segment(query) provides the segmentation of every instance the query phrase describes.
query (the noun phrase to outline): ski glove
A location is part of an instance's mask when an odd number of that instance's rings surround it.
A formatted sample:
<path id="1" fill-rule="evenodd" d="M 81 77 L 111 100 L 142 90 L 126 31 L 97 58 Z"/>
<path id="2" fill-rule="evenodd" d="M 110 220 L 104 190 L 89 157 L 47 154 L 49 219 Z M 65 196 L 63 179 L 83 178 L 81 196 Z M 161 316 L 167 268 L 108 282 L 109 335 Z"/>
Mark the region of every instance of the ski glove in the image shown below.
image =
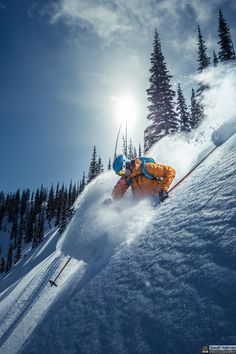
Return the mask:
<path id="1" fill-rule="evenodd" d="M 162 188 L 159 193 L 159 197 L 161 202 L 164 202 L 165 199 L 168 198 L 168 192 L 167 191 L 163 191 Z"/>

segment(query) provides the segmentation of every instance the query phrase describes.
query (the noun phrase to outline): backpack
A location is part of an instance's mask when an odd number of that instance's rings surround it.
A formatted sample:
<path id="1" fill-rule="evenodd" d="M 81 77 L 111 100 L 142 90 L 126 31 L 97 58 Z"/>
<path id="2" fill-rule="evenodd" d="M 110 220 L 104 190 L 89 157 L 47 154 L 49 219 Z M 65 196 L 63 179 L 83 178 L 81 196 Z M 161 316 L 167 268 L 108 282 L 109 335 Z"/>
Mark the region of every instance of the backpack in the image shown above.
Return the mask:
<path id="1" fill-rule="evenodd" d="M 157 178 L 153 176 L 147 171 L 146 167 L 146 163 L 156 163 L 154 159 L 153 158 L 145 157 L 139 157 L 139 158 L 132 160 L 131 163 L 132 164 L 134 165 L 136 160 L 138 159 L 141 160 L 141 167 L 142 175 L 151 180 L 154 180 L 161 181 L 161 178 Z M 131 179 L 127 178 L 126 180 L 128 185 L 130 186 L 131 184 Z"/>

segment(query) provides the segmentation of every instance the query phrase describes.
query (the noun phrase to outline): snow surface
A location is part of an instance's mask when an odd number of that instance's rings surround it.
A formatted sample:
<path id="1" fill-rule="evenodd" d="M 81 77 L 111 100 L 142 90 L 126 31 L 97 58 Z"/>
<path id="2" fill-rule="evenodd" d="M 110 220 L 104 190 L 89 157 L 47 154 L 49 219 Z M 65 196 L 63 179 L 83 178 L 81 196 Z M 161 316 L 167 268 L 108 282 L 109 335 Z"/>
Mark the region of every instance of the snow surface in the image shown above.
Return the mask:
<path id="1" fill-rule="evenodd" d="M 30 354 L 46 352 L 50 354 L 111 353 L 152 353 L 181 354 L 198 353 L 201 347 L 208 344 L 236 344 L 236 200 L 236 133 L 234 119 L 236 111 L 228 102 L 228 116 L 223 117 L 221 111 L 213 124 L 210 107 L 208 111 L 209 119 L 198 130 L 187 137 L 183 135 L 164 138 L 150 152 L 158 162 L 168 163 L 177 169 L 176 182 L 202 157 L 214 147 L 211 137 L 213 131 L 220 126 L 213 139 L 218 148 L 183 182 L 171 193 L 169 198 L 155 209 L 149 200 L 135 201 L 129 192 L 124 199 L 112 205 L 102 205 L 103 200 L 109 195 L 117 177 L 111 172 L 103 174 L 87 186 L 76 202 L 77 210 L 70 224 L 57 244 L 58 232 L 52 232 L 44 242 L 22 259 L 0 283 L 0 354 Z M 208 94 L 218 100 L 217 95 L 222 93 L 221 87 L 232 87 L 235 83 L 227 77 L 232 75 L 232 68 L 228 75 L 219 75 L 216 80 L 213 73 L 207 73 L 208 85 L 212 80 L 214 94 L 209 90 Z M 58 287 L 51 287 L 48 281 L 56 276 L 69 257 L 73 257 L 57 281 Z M 227 95 L 226 100 L 233 95 Z M 208 98 L 206 93 L 206 106 Z"/>
<path id="2" fill-rule="evenodd" d="M 212 134 L 212 140 L 216 146 L 222 145 L 225 141 L 229 139 L 236 131 L 236 119 L 235 117 L 226 122 L 219 128 L 215 130 L 214 131 Z"/>

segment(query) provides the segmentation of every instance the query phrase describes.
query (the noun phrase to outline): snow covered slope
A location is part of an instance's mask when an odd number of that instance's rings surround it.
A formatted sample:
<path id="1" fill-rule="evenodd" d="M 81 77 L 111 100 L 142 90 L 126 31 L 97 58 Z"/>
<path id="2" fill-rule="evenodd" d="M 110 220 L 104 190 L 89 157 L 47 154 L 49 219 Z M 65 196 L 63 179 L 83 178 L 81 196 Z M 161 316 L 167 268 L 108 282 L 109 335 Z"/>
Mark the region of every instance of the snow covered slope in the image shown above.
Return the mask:
<path id="1" fill-rule="evenodd" d="M 42 262 L 18 283 L 14 290 L 8 289 L 2 294 L 1 317 L 1 352 L 5 354 L 18 353 L 131 353 L 197 353 L 204 344 L 236 344 L 236 237 L 236 156 L 235 152 L 236 135 L 234 135 L 222 146 L 174 191 L 168 200 L 153 211 L 148 203 L 144 201 L 134 205 L 129 198 L 111 207 L 102 207 L 99 202 L 114 182 L 113 178 L 110 174 L 95 181 L 78 201 L 78 210 L 58 247 L 58 250 Z M 51 287 L 47 282 L 65 261 L 62 256 L 73 256 L 72 260 L 64 274 L 58 280 L 58 288 Z"/>

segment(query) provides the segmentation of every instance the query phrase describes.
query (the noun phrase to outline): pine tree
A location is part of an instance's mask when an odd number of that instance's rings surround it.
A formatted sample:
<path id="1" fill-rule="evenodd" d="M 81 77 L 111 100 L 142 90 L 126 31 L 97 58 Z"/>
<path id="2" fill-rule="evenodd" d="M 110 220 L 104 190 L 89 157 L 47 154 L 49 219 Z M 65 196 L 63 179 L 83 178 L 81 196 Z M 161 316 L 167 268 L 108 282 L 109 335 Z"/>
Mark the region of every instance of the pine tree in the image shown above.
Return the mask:
<path id="1" fill-rule="evenodd" d="M 168 134 L 175 132 L 179 130 L 177 116 L 174 110 L 174 104 L 173 100 L 176 93 L 172 89 L 170 82 L 172 77 L 168 72 L 164 57 L 161 48 L 161 42 L 157 31 L 155 28 L 154 41 L 153 43 L 154 49 L 151 55 L 151 68 L 150 70 L 151 76 L 149 80 L 150 84 L 150 88 L 147 90 L 148 100 L 151 103 L 148 107 L 149 112 L 147 119 L 151 121 L 151 125 L 146 128 L 144 134 L 144 138 L 145 152 L 155 143 L 163 137 Z"/>
<path id="2" fill-rule="evenodd" d="M 83 191 L 86 185 L 86 181 L 85 172 L 83 172 L 83 175 L 80 187 L 80 193 Z"/>
<path id="3" fill-rule="evenodd" d="M 15 263 L 17 263 L 22 257 L 22 251 L 23 235 L 23 223 L 21 223 L 19 228 L 19 232 L 18 235 L 16 248 Z"/>
<path id="4" fill-rule="evenodd" d="M 70 182 L 68 196 L 68 205 L 72 205 L 73 204 L 72 199 L 72 187 L 73 189 L 72 179 Z M 78 189 L 80 190 L 80 186 L 81 187 L 80 185 Z"/>
<path id="5" fill-rule="evenodd" d="M 203 38 L 200 27 L 198 24 L 198 60 L 197 60 L 199 64 L 198 68 L 198 72 L 200 73 L 207 68 L 210 64 L 210 59 L 207 55 L 207 48 L 205 44 L 205 40 Z M 203 95 L 202 95 L 204 90 L 208 89 L 208 85 L 204 84 L 203 82 L 199 82 L 199 83 L 196 95 L 196 99 L 198 116 L 199 121 L 198 126 L 202 120 L 203 120 L 205 116 L 204 111 L 204 107 L 202 101 Z"/>
<path id="6" fill-rule="evenodd" d="M 62 210 L 60 223 L 59 228 L 59 232 L 62 233 L 65 229 L 69 221 L 73 215 L 74 213 L 73 202 L 73 198 L 69 202 L 69 194 L 66 187 L 63 195 Z M 81 184 L 80 182 L 80 186 L 78 186 L 77 190 L 79 191 L 81 188 Z M 73 187 L 71 193 L 73 197 L 73 189 Z M 72 182 L 71 185 L 72 187 Z"/>
<path id="7" fill-rule="evenodd" d="M 5 215 L 6 203 L 5 196 L 3 192 L 0 192 L 0 232 L 3 226 L 3 219 Z"/>
<path id="8" fill-rule="evenodd" d="M 2 228 L 3 218 L 4 214 L 4 210 L 2 206 L 0 206 L 0 231 Z"/>
<path id="9" fill-rule="evenodd" d="M 215 51 L 213 51 L 213 64 L 215 68 L 218 64 L 219 62 L 219 61 Z"/>
<path id="10" fill-rule="evenodd" d="M 14 213 L 13 196 L 11 194 L 7 194 L 6 201 L 6 208 L 8 220 L 8 222 L 12 222 L 14 217 Z"/>
<path id="11" fill-rule="evenodd" d="M 122 137 L 123 145 L 123 147 L 122 151 L 123 149 L 123 153 L 127 158 L 128 154 L 128 149 L 126 139 L 124 135 Z"/>
<path id="12" fill-rule="evenodd" d="M 62 211 L 63 199 L 64 187 L 64 183 L 58 192 L 57 202 L 56 215 L 55 226 L 59 226 L 61 221 Z M 75 192 L 76 194 L 76 191 Z"/>
<path id="13" fill-rule="evenodd" d="M 190 119 L 190 115 L 188 111 L 186 101 L 181 88 L 180 84 L 178 84 L 177 93 L 177 105 L 176 110 L 179 116 L 180 122 L 180 127 L 181 131 L 189 131 L 191 130 Z"/>
<path id="14" fill-rule="evenodd" d="M 77 197 L 77 188 L 75 182 L 72 189 L 72 205 L 74 203 Z"/>
<path id="15" fill-rule="evenodd" d="M 133 153 L 133 146 L 132 139 L 130 139 L 128 147 L 128 152 L 127 157 L 131 160 L 134 158 Z"/>
<path id="16" fill-rule="evenodd" d="M 44 207 L 44 204 L 47 200 L 48 195 L 47 197 L 48 192 L 47 194 L 47 189 L 43 187 L 45 186 L 41 185 L 40 194 L 40 200 L 41 208 Z"/>
<path id="17" fill-rule="evenodd" d="M 78 180 L 77 185 L 76 198 L 76 200 L 79 195 L 80 193 L 80 187 L 81 181 L 79 182 Z M 72 204 L 73 204 L 73 203 L 72 202 Z"/>
<path id="18" fill-rule="evenodd" d="M 96 167 L 95 175 L 97 176 L 103 172 L 103 166 L 102 161 L 100 155 L 99 158 L 97 162 Z"/>
<path id="19" fill-rule="evenodd" d="M 191 102 L 190 113 L 190 125 L 192 129 L 194 129 L 198 127 L 201 121 L 202 117 L 202 112 L 199 104 L 196 98 L 195 90 L 193 88 L 192 90 Z"/>
<path id="20" fill-rule="evenodd" d="M 59 230 L 61 234 L 64 230 L 67 224 L 67 220 L 69 207 L 68 208 L 67 201 L 67 197 L 66 193 L 64 193 L 63 200 L 62 210 L 60 223 L 60 227 Z"/>
<path id="21" fill-rule="evenodd" d="M 18 189 L 14 196 L 14 216 L 17 217 L 20 211 L 20 190 Z"/>
<path id="22" fill-rule="evenodd" d="M 58 207 L 59 201 L 59 197 L 60 185 L 58 181 L 55 194 L 54 202 L 54 206 L 55 212 L 55 214 Z"/>
<path id="23" fill-rule="evenodd" d="M 0 273 L 4 273 L 5 271 L 5 259 L 6 258 L 2 257 L 0 265 Z"/>
<path id="24" fill-rule="evenodd" d="M 142 156 L 142 152 L 141 145 L 139 142 L 139 151 L 138 156 L 141 157 Z"/>
<path id="25" fill-rule="evenodd" d="M 1 191 L 0 194 L 0 204 L 1 206 L 5 205 L 6 201 L 5 200 L 5 195 L 3 191 Z"/>
<path id="26" fill-rule="evenodd" d="M 43 241 L 44 237 L 44 213 L 42 212 L 39 216 L 39 224 L 38 237 L 38 241 L 41 242 Z"/>
<path id="27" fill-rule="evenodd" d="M 219 44 L 219 49 L 218 56 L 220 61 L 222 62 L 230 60 L 235 60 L 235 53 L 233 44 L 231 36 L 230 29 L 224 18 L 222 11 L 219 9 L 218 25 L 218 29 L 219 41 L 216 43 Z"/>
<path id="28" fill-rule="evenodd" d="M 15 240 L 13 242 L 14 247 L 13 245 L 14 249 L 16 246 L 16 241 L 17 237 L 18 227 L 17 219 L 16 218 L 13 222 L 11 230 L 11 240 Z"/>
<path id="29" fill-rule="evenodd" d="M 32 241 L 34 236 L 34 229 L 35 217 L 34 208 L 32 205 L 31 208 L 26 217 L 26 225 L 25 236 L 24 241 L 28 243 Z"/>
<path id="30" fill-rule="evenodd" d="M 9 246 L 7 258 L 5 270 L 6 274 L 11 269 L 12 265 L 13 251 L 13 247 L 11 242 L 10 245 L 11 246 Z"/>
<path id="31" fill-rule="evenodd" d="M 21 217 L 25 214 L 27 209 L 30 196 L 30 192 L 28 188 L 25 192 L 25 189 L 22 193 L 20 204 L 20 213 Z"/>
<path id="32" fill-rule="evenodd" d="M 88 183 L 92 181 L 96 176 L 97 170 L 97 157 L 96 146 L 94 146 L 93 152 L 90 164 L 87 180 Z"/>
<path id="33" fill-rule="evenodd" d="M 35 226 L 35 231 L 33 240 L 32 245 L 32 247 L 34 247 L 38 245 L 39 243 L 43 241 L 44 235 L 44 217 L 43 213 L 42 213 L 38 215 L 37 220 Z"/>
<path id="34" fill-rule="evenodd" d="M 134 145 L 133 152 L 133 159 L 136 159 L 138 157 L 137 152 L 137 150 L 135 146 Z"/>
<path id="35" fill-rule="evenodd" d="M 49 194 L 47 204 L 47 212 L 46 210 L 47 217 L 50 223 L 51 219 L 55 216 L 55 203 L 54 188 L 52 184 Z"/>
<path id="36" fill-rule="evenodd" d="M 41 209 L 40 195 L 40 191 L 41 190 L 37 189 L 35 195 L 34 205 L 35 207 L 35 212 L 36 214 L 40 213 Z"/>
<path id="37" fill-rule="evenodd" d="M 111 170 L 111 158 L 109 158 L 108 166 L 108 170 Z"/>
<path id="38" fill-rule="evenodd" d="M 207 55 L 206 50 L 207 52 L 207 48 L 205 44 L 205 40 L 203 38 L 200 27 L 198 24 L 198 60 L 197 60 L 199 63 L 198 72 L 201 72 L 205 69 L 210 65 L 210 59 Z"/>

